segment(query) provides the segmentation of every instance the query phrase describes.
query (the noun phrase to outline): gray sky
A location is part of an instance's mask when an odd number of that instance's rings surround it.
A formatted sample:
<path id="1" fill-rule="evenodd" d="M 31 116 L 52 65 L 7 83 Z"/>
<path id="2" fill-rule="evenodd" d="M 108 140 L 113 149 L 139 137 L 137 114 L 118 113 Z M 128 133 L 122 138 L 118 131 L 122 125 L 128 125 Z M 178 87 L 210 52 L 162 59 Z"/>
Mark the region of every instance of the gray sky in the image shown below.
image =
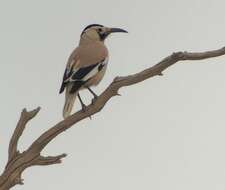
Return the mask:
<path id="1" fill-rule="evenodd" d="M 225 55 L 224 57 L 197 62 L 189 61 L 178 64 L 168 69 L 163 77 L 157 77 L 131 87 L 122 89 L 122 97 L 113 98 L 100 113 L 94 116 L 92 120 L 86 119 L 58 137 L 45 149 L 44 154 L 49 155 L 68 153 L 69 155 L 61 165 L 42 167 L 33 167 L 24 172 L 25 185 L 13 189 L 41 189 L 118 190 L 191 190 L 225 190 L 225 140 L 224 136 L 225 116 L 225 85 L 224 81 L 225 65 Z M 60 120 L 64 98 L 58 92 L 67 59 L 70 53 L 77 44 L 81 30 L 90 23 L 97 23 L 126 29 L 130 32 L 128 35 L 118 34 L 110 37 L 106 42 L 110 52 L 110 63 L 105 78 L 95 90 L 99 95 L 115 76 L 132 74 L 153 65 L 166 56 L 175 51 L 183 50 L 190 51 L 201 51 L 219 48 L 225 45 L 225 25 L 224 8 L 225 4 L 223 0 L 132 0 L 116 0 L 112 1 L 98 0 L 93 1 L 69 0 L 60 1 L 50 0 L 22 0 L 18 1 L 6 0 L 0 0 L 0 49 L 1 53 L 0 60 L 1 65 L 0 74 L 1 97 L 0 102 L 1 125 L 0 130 L 0 170 L 5 166 L 8 143 L 22 108 L 32 109 L 41 106 L 41 112 L 29 125 L 20 141 L 20 148 L 24 149 L 44 131 Z M 90 102 L 90 97 L 87 92 L 83 92 L 86 102 Z M 78 103 L 76 109 L 80 108 Z"/>

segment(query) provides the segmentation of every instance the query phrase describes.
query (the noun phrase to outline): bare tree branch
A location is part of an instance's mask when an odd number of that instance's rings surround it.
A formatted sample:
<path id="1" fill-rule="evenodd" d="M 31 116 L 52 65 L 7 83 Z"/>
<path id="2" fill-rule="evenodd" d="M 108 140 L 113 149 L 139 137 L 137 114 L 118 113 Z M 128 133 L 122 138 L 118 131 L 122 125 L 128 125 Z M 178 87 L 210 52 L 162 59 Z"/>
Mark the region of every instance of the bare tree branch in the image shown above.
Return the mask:
<path id="1" fill-rule="evenodd" d="M 50 156 L 46 157 L 42 156 L 39 156 L 39 158 L 36 162 L 36 165 L 47 165 L 58 164 L 62 162 L 62 160 L 60 160 L 68 155 L 65 154 L 60 154 L 62 155 L 54 156 Z"/>
<path id="2" fill-rule="evenodd" d="M 161 76 L 163 71 L 172 65 L 179 61 L 192 60 L 201 60 L 220 56 L 225 55 L 225 47 L 217 50 L 198 53 L 177 52 L 165 58 L 157 64 L 147 69 L 135 74 L 123 77 L 116 77 L 114 80 L 98 98 L 98 99 L 88 106 L 85 112 L 81 110 L 75 113 L 66 119 L 61 121 L 51 128 L 45 132 L 38 138 L 34 141 L 28 149 L 21 153 L 19 151 L 17 146 L 20 137 L 25 129 L 26 125 L 31 119 L 35 117 L 40 110 L 40 107 L 32 111 L 28 112 L 24 109 L 21 114 L 21 116 L 10 141 L 8 153 L 8 161 L 4 171 L 0 177 L 0 190 L 8 190 L 12 187 L 18 184 L 23 184 L 23 180 L 21 177 L 22 172 L 27 168 L 36 165 L 49 165 L 61 163 L 62 158 L 66 157 L 66 154 L 62 154 L 57 156 L 49 156 L 47 157 L 41 156 L 41 152 L 49 142 L 55 138 L 59 134 L 68 129 L 78 122 L 95 114 L 99 112 L 112 97 L 120 95 L 118 92 L 121 87 L 129 86 L 138 83 L 155 76 Z"/>
<path id="3" fill-rule="evenodd" d="M 26 112 L 28 111 L 25 109 L 22 111 L 20 119 L 17 125 L 15 130 L 14 131 L 12 138 L 11 138 L 8 150 L 8 161 L 10 161 L 14 155 L 15 156 L 18 152 L 17 147 L 19 139 L 23 132 L 25 128 L 28 121 L 35 117 L 38 112 L 40 111 L 40 107 L 38 107 L 38 108 L 30 112 Z"/>

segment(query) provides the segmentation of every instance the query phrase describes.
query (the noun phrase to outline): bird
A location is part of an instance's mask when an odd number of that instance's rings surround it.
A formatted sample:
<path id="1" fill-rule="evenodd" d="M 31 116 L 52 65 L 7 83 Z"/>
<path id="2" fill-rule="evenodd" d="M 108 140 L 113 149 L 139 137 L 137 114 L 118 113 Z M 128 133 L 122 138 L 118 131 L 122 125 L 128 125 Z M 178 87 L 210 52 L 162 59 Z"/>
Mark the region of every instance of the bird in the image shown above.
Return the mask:
<path id="1" fill-rule="evenodd" d="M 125 30 L 120 28 L 106 27 L 100 24 L 91 24 L 85 27 L 80 36 L 80 40 L 78 46 L 74 49 L 69 57 L 63 77 L 62 83 L 59 92 L 61 95 L 65 90 L 65 101 L 63 109 L 63 118 L 65 119 L 70 115 L 73 108 L 76 97 L 79 99 L 83 111 L 86 111 L 86 106 L 83 102 L 80 95 L 80 90 L 87 89 L 94 97 L 92 102 L 98 98 L 97 94 L 90 87 L 98 85 L 104 76 L 108 63 L 109 59 L 109 55 L 108 50 L 104 42 L 110 34 L 120 32 L 125 33 L 129 33 Z"/>

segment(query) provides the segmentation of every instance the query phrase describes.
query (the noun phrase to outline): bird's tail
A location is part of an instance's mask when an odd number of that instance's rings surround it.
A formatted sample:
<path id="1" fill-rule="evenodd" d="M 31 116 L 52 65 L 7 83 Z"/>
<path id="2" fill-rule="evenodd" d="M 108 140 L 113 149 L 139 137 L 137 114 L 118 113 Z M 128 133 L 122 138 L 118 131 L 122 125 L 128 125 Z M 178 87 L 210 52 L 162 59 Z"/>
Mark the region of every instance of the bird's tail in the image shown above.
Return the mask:
<path id="1" fill-rule="evenodd" d="M 77 94 L 77 92 L 73 93 L 70 93 L 71 88 L 69 85 L 66 89 L 65 98 L 65 102 L 63 110 L 63 115 L 64 119 L 68 117 L 70 114 L 72 110 Z"/>

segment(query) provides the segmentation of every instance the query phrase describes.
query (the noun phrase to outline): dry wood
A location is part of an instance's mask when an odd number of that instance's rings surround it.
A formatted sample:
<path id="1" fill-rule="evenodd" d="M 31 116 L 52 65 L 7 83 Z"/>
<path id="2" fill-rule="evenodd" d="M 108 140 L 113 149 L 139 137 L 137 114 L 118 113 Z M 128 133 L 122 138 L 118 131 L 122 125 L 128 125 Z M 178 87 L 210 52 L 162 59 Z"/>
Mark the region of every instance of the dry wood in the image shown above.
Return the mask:
<path id="1" fill-rule="evenodd" d="M 129 86 L 138 83 L 155 76 L 161 76 L 163 71 L 172 65 L 179 61 L 190 60 L 201 60 L 220 56 L 225 55 L 225 47 L 217 50 L 198 53 L 181 52 L 177 52 L 165 58 L 157 64 L 145 70 L 135 74 L 123 77 L 116 77 L 114 80 L 98 98 L 97 100 L 88 106 L 86 112 L 80 111 L 75 113 L 66 119 L 61 121 L 42 134 L 39 138 L 34 141 L 28 149 L 22 152 L 18 151 L 18 142 L 25 129 L 28 122 L 35 117 L 40 110 L 40 108 L 27 112 L 25 108 L 21 114 L 20 118 L 12 136 L 10 142 L 8 152 L 8 160 L 5 168 L 0 178 L 0 190 L 8 190 L 12 187 L 18 184 L 23 184 L 23 180 L 21 177 L 23 171 L 27 168 L 36 165 L 49 165 L 61 163 L 61 159 L 67 155 L 63 154 L 56 156 L 51 156 L 45 157 L 41 155 L 41 151 L 45 148 L 46 145 L 58 135 L 64 131 L 71 127 L 78 122 L 95 114 L 101 110 L 109 99 L 120 94 L 118 92 L 121 87 Z"/>

